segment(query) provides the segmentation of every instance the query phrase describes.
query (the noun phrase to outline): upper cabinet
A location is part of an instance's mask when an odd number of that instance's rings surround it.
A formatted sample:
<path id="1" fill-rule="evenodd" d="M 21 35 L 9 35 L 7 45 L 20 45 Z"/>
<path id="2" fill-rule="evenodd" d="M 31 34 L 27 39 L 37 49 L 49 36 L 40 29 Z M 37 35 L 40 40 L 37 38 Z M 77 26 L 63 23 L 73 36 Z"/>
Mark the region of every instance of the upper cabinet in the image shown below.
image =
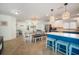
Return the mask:
<path id="1" fill-rule="evenodd" d="M 65 20 L 63 26 L 64 24 L 64 29 L 71 29 L 72 30 L 77 29 L 77 21 L 75 20 Z"/>

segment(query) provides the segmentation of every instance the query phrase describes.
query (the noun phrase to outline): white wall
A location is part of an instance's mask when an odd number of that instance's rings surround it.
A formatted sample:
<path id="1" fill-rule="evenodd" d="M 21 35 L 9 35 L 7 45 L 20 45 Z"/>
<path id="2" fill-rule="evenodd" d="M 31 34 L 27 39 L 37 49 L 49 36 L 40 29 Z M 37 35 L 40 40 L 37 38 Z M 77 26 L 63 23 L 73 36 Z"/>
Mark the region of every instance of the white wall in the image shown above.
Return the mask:
<path id="1" fill-rule="evenodd" d="M 63 27 L 63 20 L 58 20 L 54 22 L 54 27 Z"/>
<path id="2" fill-rule="evenodd" d="M 28 19 L 30 20 L 27 20 L 23 22 L 17 22 L 17 29 L 19 29 L 23 31 L 27 31 L 27 30 L 28 25 L 30 30 L 28 31 L 31 32 L 33 31 L 33 28 L 30 27 L 33 26 L 32 21 L 33 20 Z M 38 21 L 36 27 L 36 29 L 44 30 L 45 22 L 41 21 Z M 21 27 L 21 25 L 22 25 L 22 26 Z"/>
<path id="3" fill-rule="evenodd" d="M 17 22 L 17 30 L 26 31 L 27 31 L 27 27 L 32 25 L 30 20 L 25 20 L 27 21 Z"/>
<path id="4" fill-rule="evenodd" d="M 73 20 L 77 20 L 77 27 L 79 27 L 79 17 L 75 17 L 77 18 L 73 18 Z"/>
<path id="5" fill-rule="evenodd" d="M 44 23 L 46 22 L 41 20 L 39 21 L 38 22 L 38 23 L 36 27 L 36 29 L 39 29 L 43 31 L 46 29 L 44 28 L 46 23 Z"/>
<path id="6" fill-rule="evenodd" d="M 17 30 L 22 30 L 22 31 L 26 30 L 26 23 L 24 22 L 17 22 Z"/>
<path id="7" fill-rule="evenodd" d="M 4 36 L 4 40 L 10 40 L 16 38 L 16 18 L 12 16 L 6 15 L 0 15 L 0 22 L 3 21 L 7 22 L 7 25 L 5 26 L 0 26 L 0 35 Z"/>

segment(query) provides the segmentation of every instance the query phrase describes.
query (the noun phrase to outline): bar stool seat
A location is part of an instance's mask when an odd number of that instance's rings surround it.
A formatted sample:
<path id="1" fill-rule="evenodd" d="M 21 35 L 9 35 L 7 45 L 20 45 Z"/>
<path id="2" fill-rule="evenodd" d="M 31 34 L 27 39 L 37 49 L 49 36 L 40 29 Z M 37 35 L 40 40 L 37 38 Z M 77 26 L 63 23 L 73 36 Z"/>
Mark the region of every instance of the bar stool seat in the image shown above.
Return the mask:
<path id="1" fill-rule="evenodd" d="M 69 48 L 69 55 L 79 55 L 79 45 L 73 44 L 71 44 Z"/>
<path id="2" fill-rule="evenodd" d="M 48 38 L 47 41 L 47 47 L 54 49 L 52 50 L 55 51 L 55 43 L 56 39 Z"/>
<path id="3" fill-rule="evenodd" d="M 69 43 L 64 41 L 58 40 L 57 39 L 56 43 L 55 47 L 56 45 L 55 50 L 56 55 L 57 53 L 57 52 L 68 55 L 68 53 Z"/>

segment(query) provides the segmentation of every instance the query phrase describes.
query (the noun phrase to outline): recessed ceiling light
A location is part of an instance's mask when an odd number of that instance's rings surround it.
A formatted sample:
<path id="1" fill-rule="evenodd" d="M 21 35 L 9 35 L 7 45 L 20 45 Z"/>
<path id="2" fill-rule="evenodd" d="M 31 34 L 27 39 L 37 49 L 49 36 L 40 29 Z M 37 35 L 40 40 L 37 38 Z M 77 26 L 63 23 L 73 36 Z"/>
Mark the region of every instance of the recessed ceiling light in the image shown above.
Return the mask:
<path id="1" fill-rule="evenodd" d="M 15 12 L 15 14 L 18 14 L 18 12 Z"/>
<path id="2" fill-rule="evenodd" d="M 17 15 L 18 13 L 19 15 L 19 10 L 13 10 L 12 13 Z"/>

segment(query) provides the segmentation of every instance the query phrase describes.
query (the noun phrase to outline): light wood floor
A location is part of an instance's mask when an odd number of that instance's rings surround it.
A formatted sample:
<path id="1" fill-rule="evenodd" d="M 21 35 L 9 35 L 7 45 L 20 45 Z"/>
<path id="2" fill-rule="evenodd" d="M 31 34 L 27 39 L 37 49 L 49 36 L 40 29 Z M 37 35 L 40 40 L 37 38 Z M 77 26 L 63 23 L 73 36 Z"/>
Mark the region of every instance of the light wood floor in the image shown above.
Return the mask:
<path id="1" fill-rule="evenodd" d="M 55 55 L 55 53 L 50 49 L 46 48 L 46 42 L 45 44 L 46 41 L 45 40 L 37 41 L 37 43 L 28 43 L 24 41 L 22 37 L 18 37 L 18 38 L 12 40 L 6 41 L 4 43 L 4 49 L 2 55 Z"/>

